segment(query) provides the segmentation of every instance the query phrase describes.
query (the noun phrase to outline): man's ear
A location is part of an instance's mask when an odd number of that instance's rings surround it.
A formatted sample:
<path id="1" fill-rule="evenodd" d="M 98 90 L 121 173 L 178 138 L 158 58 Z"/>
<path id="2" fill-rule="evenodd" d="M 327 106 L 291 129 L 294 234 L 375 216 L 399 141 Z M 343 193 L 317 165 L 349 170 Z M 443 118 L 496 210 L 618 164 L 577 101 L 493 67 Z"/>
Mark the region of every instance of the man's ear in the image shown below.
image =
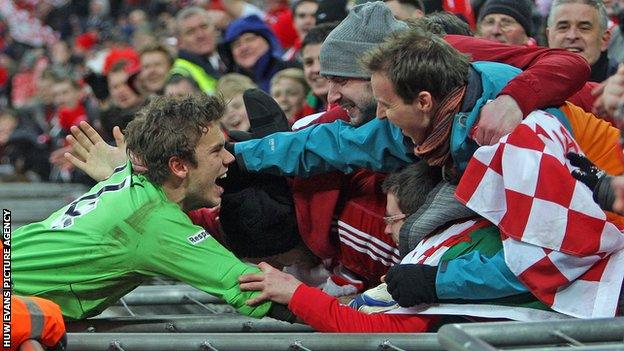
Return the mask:
<path id="1" fill-rule="evenodd" d="M 172 174 L 177 177 L 183 179 L 187 177 L 189 169 L 188 163 L 185 161 L 176 156 L 173 156 L 169 159 L 168 164 L 169 168 Z"/>
<path id="2" fill-rule="evenodd" d="M 600 49 L 602 53 L 603 52 L 608 49 L 611 37 L 611 29 L 607 29 L 601 38 L 601 45 Z"/>
<path id="3" fill-rule="evenodd" d="M 433 109 L 433 98 L 431 94 L 427 91 L 421 91 L 414 100 L 413 103 L 417 109 L 418 109 L 426 113 L 431 112 Z"/>

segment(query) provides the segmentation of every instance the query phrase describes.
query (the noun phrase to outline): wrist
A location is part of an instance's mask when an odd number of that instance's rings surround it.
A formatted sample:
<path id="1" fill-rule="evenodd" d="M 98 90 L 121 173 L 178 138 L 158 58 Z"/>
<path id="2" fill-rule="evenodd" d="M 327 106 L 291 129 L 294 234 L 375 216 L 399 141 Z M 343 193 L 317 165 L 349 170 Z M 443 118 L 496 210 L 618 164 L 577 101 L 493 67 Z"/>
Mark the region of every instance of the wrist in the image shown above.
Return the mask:
<path id="1" fill-rule="evenodd" d="M 593 191 L 593 198 L 596 203 L 600 206 L 600 208 L 606 211 L 613 211 L 613 205 L 615 201 L 615 193 L 612 188 L 611 183 L 614 177 L 607 175 L 599 178 Z"/>

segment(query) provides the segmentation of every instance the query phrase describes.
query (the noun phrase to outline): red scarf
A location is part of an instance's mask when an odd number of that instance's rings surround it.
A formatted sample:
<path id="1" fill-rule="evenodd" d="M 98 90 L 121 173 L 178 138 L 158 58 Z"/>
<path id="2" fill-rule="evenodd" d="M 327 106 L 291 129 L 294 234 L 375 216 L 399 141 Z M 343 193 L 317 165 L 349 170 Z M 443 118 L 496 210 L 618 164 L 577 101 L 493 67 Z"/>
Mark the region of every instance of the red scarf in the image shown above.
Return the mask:
<path id="1" fill-rule="evenodd" d="M 431 131 L 428 137 L 422 144 L 415 147 L 415 154 L 432 166 L 445 166 L 450 160 L 450 137 L 452 124 L 454 115 L 459 111 L 460 105 L 466 90 L 466 85 L 456 88 L 441 102 L 434 115 L 431 124 Z"/>

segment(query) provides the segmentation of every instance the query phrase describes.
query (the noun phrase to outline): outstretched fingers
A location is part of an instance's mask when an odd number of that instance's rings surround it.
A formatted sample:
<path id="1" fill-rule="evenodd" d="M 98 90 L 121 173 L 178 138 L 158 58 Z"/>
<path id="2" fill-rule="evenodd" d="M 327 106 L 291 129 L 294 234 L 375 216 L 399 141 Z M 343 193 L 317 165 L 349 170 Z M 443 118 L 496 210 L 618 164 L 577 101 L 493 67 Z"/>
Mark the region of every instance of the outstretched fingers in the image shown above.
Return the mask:
<path id="1" fill-rule="evenodd" d="M 118 126 L 115 126 L 113 129 L 113 136 L 115 140 L 116 145 L 121 148 L 124 149 L 126 148 L 125 138 L 124 135 L 121 130 Z"/>

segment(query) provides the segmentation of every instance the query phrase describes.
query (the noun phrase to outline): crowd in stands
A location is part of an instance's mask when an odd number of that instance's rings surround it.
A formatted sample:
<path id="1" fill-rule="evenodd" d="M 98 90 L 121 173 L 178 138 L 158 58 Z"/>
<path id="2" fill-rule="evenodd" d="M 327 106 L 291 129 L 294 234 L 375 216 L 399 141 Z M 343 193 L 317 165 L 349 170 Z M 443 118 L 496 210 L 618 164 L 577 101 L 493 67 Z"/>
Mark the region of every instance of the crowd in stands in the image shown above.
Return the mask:
<path id="1" fill-rule="evenodd" d="M 303 321 L 321 332 L 426 332 L 450 321 L 502 319 L 531 321 L 614 316 L 621 312 L 624 250 L 624 158 L 619 127 L 624 126 L 624 0 L 419 0 L 351 1 L 341 0 L 187 1 L 97 0 L 83 1 L 17 0 L 0 5 L 0 181 L 79 182 L 94 186 L 90 191 L 44 221 L 16 229 L 13 240 L 14 293 L 24 296 L 39 296 L 57 303 L 66 320 L 93 317 L 151 276 L 170 276 L 221 298 L 245 315 Z"/>

